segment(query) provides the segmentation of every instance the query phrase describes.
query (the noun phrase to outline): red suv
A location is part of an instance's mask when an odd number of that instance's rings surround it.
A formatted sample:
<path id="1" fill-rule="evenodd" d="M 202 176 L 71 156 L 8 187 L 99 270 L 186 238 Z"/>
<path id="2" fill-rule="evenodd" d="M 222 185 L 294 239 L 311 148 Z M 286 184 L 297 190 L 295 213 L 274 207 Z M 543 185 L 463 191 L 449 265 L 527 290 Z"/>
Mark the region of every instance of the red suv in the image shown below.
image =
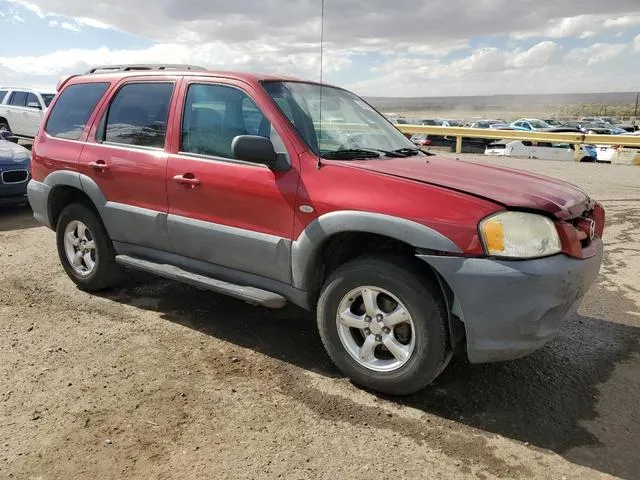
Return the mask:
<path id="1" fill-rule="evenodd" d="M 363 99 L 343 89 L 285 77 L 209 71 L 189 66 L 126 66 L 95 69 L 62 81 L 33 146 L 32 175 L 27 191 L 36 219 L 57 232 L 57 246 L 63 269 L 82 290 L 95 291 L 113 286 L 122 276 L 123 266 L 139 269 L 275 309 L 289 302 L 317 312 L 318 329 L 328 353 L 337 366 L 356 383 L 388 394 L 407 394 L 425 387 L 445 368 L 453 353 L 464 350 L 472 363 L 514 359 L 538 349 L 556 335 L 562 320 L 574 311 L 597 276 L 601 262 L 604 210 L 578 187 L 556 180 L 508 169 L 453 160 L 423 153 Z"/>

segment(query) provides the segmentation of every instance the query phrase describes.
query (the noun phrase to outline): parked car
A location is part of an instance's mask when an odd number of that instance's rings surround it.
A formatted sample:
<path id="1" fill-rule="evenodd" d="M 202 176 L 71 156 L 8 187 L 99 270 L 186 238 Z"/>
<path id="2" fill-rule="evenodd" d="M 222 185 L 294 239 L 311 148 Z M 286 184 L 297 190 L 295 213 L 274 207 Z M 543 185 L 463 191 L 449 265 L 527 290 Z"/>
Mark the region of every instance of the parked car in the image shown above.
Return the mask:
<path id="1" fill-rule="evenodd" d="M 551 127 L 560 127 L 564 124 L 563 123 L 556 119 L 550 118 L 543 118 L 545 119 L 540 119 Z"/>
<path id="2" fill-rule="evenodd" d="M 502 126 L 506 123 L 500 120 L 479 120 L 477 121 L 476 121 L 471 124 L 471 128 L 487 128 L 485 129 L 491 128 L 494 126 Z"/>
<path id="3" fill-rule="evenodd" d="M 465 123 L 463 121 L 459 120 L 445 119 L 447 120 L 443 120 L 443 125 L 447 126 L 456 127 L 464 127 L 465 125 Z"/>
<path id="4" fill-rule="evenodd" d="M 556 335 L 564 318 L 573 312 L 597 277 L 601 263 L 604 209 L 577 186 L 547 177 L 432 155 L 420 151 L 361 98 L 340 88 L 270 75 L 208 71 L 196 67 L 136 66 L 105 72 L 99 69 L 63 80 L 34 142 L 29 200 L 37 220 L 55 231 L 61 266 L 81 290 L 95 291 L 117 285 L 125 265 L 273 309 L 289 302 L 315 312 L 322 341 L 334 363 L 356 383 L 389 394 L 410 394 L 427 385 L 444 370 L 453 352 L 463 350 L 473 364 L 518 358 L 540 348 Z M 359 130 L 341 130 L 342 124 L 330 125 L 339 147 L 317 148 L 321 116 L 338 116 Z M 310 107 L 322 91 L 325 111 Z M 251 133 L 255 111 L 262 114 L 257 133 Z M 251 128 L 245 124 L 250 111 Z"/>
<path id="5" fill-rule="evenodd" d="M 603 123 L 587 123 L 580 121 L 576 121 L 572 122 L 567 122 L 561 127 L 565 128 L 576 129 L 584 133 L 592 134 L 596 134 L 607 135 L 613 134 L 612 127 Z"/>
<path id="6" fill-rule="evenodd" d="M 23 88 L 2 88 L 0 91 L 0 131 L 10 131 L 18 136 L 23 137 L 33 138 L 36 134 L 44 114 L 55 94 L 50 92 L 45 92 Z"/>
<path id="7" fill-rule="evenodd" d="M 510 125 L 502 124 L 494 124 L 490 127 L 491 129 L 506 130 L 529 131 L 528 129 L 523 127 Z"/>
<path id="8" fill-rule="evenodd" d="M 427 134 L 413 134 L 410 139 L 416 146 L 423 147 L 427 147 L 431 145 L 432 141 Z"/>
<path id="9" fill-rule="evenodd" d="M 582 123 L 594 123 L 605 124 L 608 122 L 605 122 L 602 118 L 598 117 L 582 117 L 578 120 Z"/>
<path id="10" fill-rule="evenodd" d="M 503 140 L 490 144 L 485 151 L 485 155 L 524 157 L 543 160 L 575 161 L 575 145 L 566 143 L 540 142 L 513 140 Z M 589 145 L 582 145 L 580 149 L 581 162 L 595 162 L 597 155 L 595 148 Z"/>
<path id="11" fill-rule="evenodd" d="M 513 127 L 519 127 L 529 131 L 544 130 L 551 128 L 552 126 L 543 121 L 538 119 L 520 119 L 510 124 Z"/>
<path id="12" fill-rule="evenodd" d="M 640 147 L 635 146 L 609 145 L 596 145 L 597 157 L 598 162 L 608 163 L 625 164 L 640 165 Z M 629 136 L 636 137 L 640 137 L 640 131 L 638 132 L 620 134 L 621 137 Z"/>
<path id="13" fill-rule="evenodd" d="M 421 119 L 418 123 L 418 124 L 428 126 L 445 126 L 442 120 L 429 118 L 427 119 Z"/>
<path id="14" fill-rule="evenodd" d="M 580 119 L 580 123 L 591 124 L 595 127 L 606 127 L 618 132 L 622 131 L 627 132 L 633 132 L 637 130 L 637 126 L 632 124 L 625 124 L 616 118 L 609 116 L 609 117 L 606 116 L 602 117 L 584 117 Z"/>
<path id="15" fill-rule="evenodd" d="M 31 154 L 29 150 L 9 140 L 5 139 L 7 132 L 0 132 L 0 205 L 15 204 L 23 204 L 27 203 L 27 187 L 30 176 L 31 169 L 30 164 Z"/>

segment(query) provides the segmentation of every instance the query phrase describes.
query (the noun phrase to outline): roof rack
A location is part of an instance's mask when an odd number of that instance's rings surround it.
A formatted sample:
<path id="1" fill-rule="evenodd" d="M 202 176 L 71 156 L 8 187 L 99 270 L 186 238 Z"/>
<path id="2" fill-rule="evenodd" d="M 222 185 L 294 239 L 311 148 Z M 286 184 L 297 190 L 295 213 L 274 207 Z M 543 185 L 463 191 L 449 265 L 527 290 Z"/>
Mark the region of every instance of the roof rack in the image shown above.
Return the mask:
<path id="1" fill-rule="evenodd" d="M 206 71 L 205 67 L 183 64 L 131 64 L 127 65 L 109 65 L 93 67 L 85 73 L 90 74 L 104 72 L 116 72 L 139 71 L 168 70 L 181 70 Z"/>

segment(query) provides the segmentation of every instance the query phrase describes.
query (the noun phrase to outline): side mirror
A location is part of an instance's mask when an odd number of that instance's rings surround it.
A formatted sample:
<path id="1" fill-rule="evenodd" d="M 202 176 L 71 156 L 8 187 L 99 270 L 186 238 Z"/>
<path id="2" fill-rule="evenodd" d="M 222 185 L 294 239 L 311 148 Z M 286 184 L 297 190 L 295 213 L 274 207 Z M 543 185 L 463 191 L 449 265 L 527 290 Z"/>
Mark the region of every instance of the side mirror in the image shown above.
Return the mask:
<path id="1" fill-rule="evenodd" d="M 235 137 L 232 142 L 231 147 L 234 158 L 241 160 L 264 164 L 273 170 L 276 166 L 277 156 L 273 144 L 270 139 L 262 136 L 250 135 L 241 135 Z"/>
<path id="2" fill-rule="evenodd" d="M 41 105 L 37 102 L 29 102 L 27 105 L 28 108 L 31 108 L 40 110 L 42 109 Z"/>

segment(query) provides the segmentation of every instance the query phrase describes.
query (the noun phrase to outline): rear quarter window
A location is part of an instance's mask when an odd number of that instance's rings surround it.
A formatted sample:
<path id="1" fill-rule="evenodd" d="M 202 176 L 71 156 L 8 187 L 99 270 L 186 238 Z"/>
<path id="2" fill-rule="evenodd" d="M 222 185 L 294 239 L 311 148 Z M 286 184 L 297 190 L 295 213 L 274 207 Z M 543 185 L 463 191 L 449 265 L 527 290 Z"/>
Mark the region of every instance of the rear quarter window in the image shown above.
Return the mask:
<path id="1" fill-rule="evenodd" d="M 110 83 L 86 83 L 84 84 L 75 84 L 67 87 L 60 94 L 49 115 L 45 129 L 46 133 L 54 137 L 76 140 L 80 137 L 94 109 L 109 87 Z"/>

